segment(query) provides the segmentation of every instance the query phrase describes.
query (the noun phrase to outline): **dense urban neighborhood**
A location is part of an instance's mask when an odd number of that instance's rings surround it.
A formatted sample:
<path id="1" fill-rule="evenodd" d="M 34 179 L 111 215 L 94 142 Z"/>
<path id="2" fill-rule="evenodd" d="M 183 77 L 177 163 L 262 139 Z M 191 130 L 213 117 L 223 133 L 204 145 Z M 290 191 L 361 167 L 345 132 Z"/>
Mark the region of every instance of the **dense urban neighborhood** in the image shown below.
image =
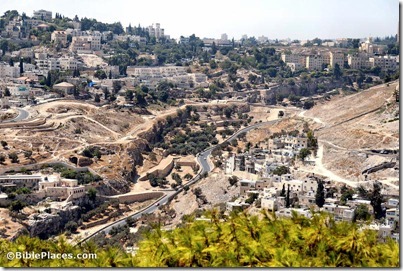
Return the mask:
<path id="1" fill-rule="evenodd" d="M 63 267 L 172 266 L 190 267 L 235 266 L 399 267 L 400 216 L 399 190 L 400 156 L 399 139 L 400 59 L 399 30 L 392 36 L 301 40 L 243 36 L 239 41 L 223 33 L 220 38 L 189 36 L 171 37 L 159 22 L 148 26 L 124 26 L 120 23 L 106 23 L 84 17 L 69 18 L 49 10 L 40 9 L 28 14 L 7 10 L 0 18 L 0 228 L 1 254 L 36 243 L 38 251 L 45 251 L 54 243 L 68 247 L 71 252 L 85 251 L 98 253 L 97 261 L 65 261 Z M 40 262 L 0 259 L 0 266 L 53 266 L 50 259 Z"/>

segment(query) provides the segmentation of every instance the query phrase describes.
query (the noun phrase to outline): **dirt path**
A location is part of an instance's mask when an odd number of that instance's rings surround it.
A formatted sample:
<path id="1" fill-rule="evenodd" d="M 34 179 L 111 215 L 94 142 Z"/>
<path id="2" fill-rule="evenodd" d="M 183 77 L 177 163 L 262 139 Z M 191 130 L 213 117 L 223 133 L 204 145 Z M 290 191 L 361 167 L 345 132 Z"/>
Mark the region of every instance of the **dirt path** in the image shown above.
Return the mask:
<path id="1" fill-rule="evenodd" d="M 323 165 L 323 161 L 324 143 L 328 144 L 338 149 L 346 150 L 346 149 L 338 146 L 328 141 L 323 141 L 319 139 L 318 140 L 318 148 L 317 155 L 314 160 L 315 162 L 315 166 L 311 168 L 307 169 L 303 168 L 300 168 L 301 171 L 313 173 L 325 176 L 337 182 L 341 182 L 353 187 L 357 187 L 359 182 L 348 180 L 339 176 L 333 172 L 329 170 Z M 323 121 L 316 117 L 308 117 L 304 115 L 306 111 L 303 111 L 297 115 L 300 117 L 310 119 L 322 125 L 322 127 L 326 127 L 326 123 L 323 122 Z"/>
<path id="2" fill-rule="evenodd" d="M 352 187 L 357 187 L 359 183 L 360 182 L 345 179 L 339 176 L 333 172 L 329 170 L 324 166 L 322 161 L 323 159 L 323 151 L 324 149 L 323 144 L 319 143 L 319 149 L 318 147 L 317 155 L 314 160 L 315 162 L 315 166 L 310 168 L 300 168 L 301 171 L 313 173 L 325 176 L 334 181 L 344 183 Z"/>

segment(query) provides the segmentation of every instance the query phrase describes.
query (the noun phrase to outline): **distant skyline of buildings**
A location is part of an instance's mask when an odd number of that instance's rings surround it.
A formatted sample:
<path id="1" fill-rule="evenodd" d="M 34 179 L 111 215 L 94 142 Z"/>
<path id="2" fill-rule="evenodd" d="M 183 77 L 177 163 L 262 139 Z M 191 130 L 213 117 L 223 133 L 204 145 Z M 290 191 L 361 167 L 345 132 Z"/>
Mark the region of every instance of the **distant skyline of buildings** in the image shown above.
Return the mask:
<path id="1" fill-rule="evenodd" d="M 29 17 L 36 10 L 36 18 L 46 17 L 46 14 L 39 14 L 40 10 L 51 11 L 73 19 L 76 14 L 79 18 L 92 18 L 107 23 L 121 22 L 123 26 L 141 24 L 144 28 L 158 21 L 169 33 L 172 38 L 178 39 L 181 35 L 188 36 L 193 34 L 202 38 L 220 38 L 220 33 L 227 33 L 229 39 L 241 39 L 244 34 L 258 38 L 264 36 L 270 39 L 296 39 L 301 40 L 318 38 L 323 39 L 381 37 L 396 35 L 399 18 L 399 1 L 364 0 L 346 1 L 321 1 L 317 0 L 297 1 L 292 0 L 274 1 L 258 1 L 253 0 L 232 4 L 225 2 L 206 0 L 205 4 L 199 6 L 195 9 L 182 4 L 179 0 L 174 0 L 168 3 L 155 1 L 155 8 L 150 12 L 144 12 L 149 10 L 149 4 L 140 2 L 134 3 L 123 0 L 108 1 L 104 0 L 95 1 L 91 0 L 82 1 L 74 0 L 60 0 L 56 3 L 48 0 L 27 0 L 22 3 L 18 2 L 5 2 L 0 8 L 0 15 L 8 10 L 17 10 L 21 13 L 25 12 Z M 195 13 L 203 16 L 199 18 L 194 17 Z"/>

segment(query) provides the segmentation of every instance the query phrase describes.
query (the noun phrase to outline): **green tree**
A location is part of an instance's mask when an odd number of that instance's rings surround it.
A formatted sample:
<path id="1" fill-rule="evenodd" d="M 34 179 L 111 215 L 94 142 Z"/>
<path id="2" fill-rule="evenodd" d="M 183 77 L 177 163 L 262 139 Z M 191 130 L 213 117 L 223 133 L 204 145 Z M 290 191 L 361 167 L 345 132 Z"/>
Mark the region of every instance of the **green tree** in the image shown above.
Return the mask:
<path id="1" fill-rule="evenodd" d="M 367 221 L 371 218 L 371 214 L 370 214 L 367 206 L 363 204 L 359 204 L 355 210 L 355 212 L 354 221 L 361 220 Z"/>
<path id="2" fill-rule="evenodd" d="M 189 180 L 193 178 L 193 175 L 188 173 L 183 177 L 188 180 Z"/>
<path id="3" fill-rule="evenodd" d="M 275 175 L 282 176 L 280 175 L 289 174 L 290 172 L 290 171 L 289 167 L 285 166 L 280 166 L 276 168 L 271 172 Z"/>
<path id="4" fill-rule="evenodd" d="M 24 151 L 24 154 L 25 158 L 30 159 L 32 156 L 32 151 L 30 150 L 26 151 Z"/>
<path id="5" fill-rule="evenodd" d="M 70 232 L 73 233 L 75 233 L 77 231 L 78 227 L 77 223 L 74 221 L 70 221 L 65 225 L 65 229 Z"/>
<path id="6" fill-rule="evenodd" d="M 285 204 L 286 208 L 289 208 L 290 206 L 290 185 L 288 184 L 286 196 L 285 200 Z"/>
<path id="7" fill-rule="evenodd" d="M 281 198 L 282 197 L 285 197 L 286 195 L 285 184 L 283 184 L 282 189 L 280 193 Z"/>
<path id="8" fill-rule="evenodd" d="M 100 102 L 100 95 L 97 93 L 96 92 L 94 99 L 95 102 L 98 103 Z"/>
<path id="9" fill-rule="evenodd" d="M 217 47 L 214 41 L 211 46 L 211 52 L 214 56 L 217 52 Z"/>
<path id="10" fill-rule="evenodd" d="M 105 72 L 105 71 L 99 69 L 94 73 L 94 77 L 95 77 L 102 80 L 102 79 L 106 79 L 107 77 L 106 73 Z"/>
<path id="11" fill-rule="evenodd" d="M 315 202 L 317 206 L 321 208 L 324 204 L 325 202 L 325 198 L 324 185 L 322 180 L 319 180 L 318 183 L 318 185 L 315 197 Z"/>
<path id="12" fill-rule="evenodd" d="M 129 101 L 133 101 L 134 95 L 132 90 L 126 90 L 125 97 L 126 100 Z"/>
<path id="13" fill-rule="evenodd" d="M 122 89 L 122 85 L 121 81 L 114 80 L 112 84 L 113 89 L 114 93 L 115 94 L 116 94 Z"/>
<path id="14" fill-rule="evenodd" d="M 211 69 L 216 69 L 217 67 L 217 62 L 216 64 L 215 60 L 210 60 L 209 64 Z"/>
<path id="15" fill-rule="evenodd" d="M 381 193 L 381 184 L 378 182 L 374 182 L 373 187 L 373 189 L 370 195 L 371 206 L 372 206 L 374 210 L 374 214 L 376 219 L 379 219 L 383 217 L 383 213 L 382 208 L 383 197 Z"/>
<path id="16" fill-rule="evenodd" d="M 11 203 L 9 208 L 11 211 L 15 211 L 18 212 L 23 209 L 26 205 L 27 204 L 19 200 L 17 200 L 12 202 Z"/>
<path id="17" fill-rule="evenodd" d="M 315 138 L 314 133 L 312 130 L 309 130 L 307 133 L 307 140 L 308 148 L 310 148 L 317 149 L 318 145 L 317 139 Z"/>
<path id="18" fill-rule="evenodd" d="M 6 97 L 10 97 L 11 95 L 11 94 L 10 90 L 6 87 L 5 89 L 4 96 Z"/>
<path id="19" fill-rule="evenodd" d="M 228 178 L 228 180 L 231 186 L 236 185 L 238 183 L 239 179 L 237 176 L 232 176 Z"/>
<path id="20" fill-rule="evenodd" d="M 9 158 L 10 158 L 12 163 L 19 163 L 19 159 L 17 153 L 13 152 L 9 154 Z"/>
<path id="21" fill-rule="evenodd" d="M 302 148 L 299 153 L 298 156 L 301 160 L 301 161 L 305 161 L 306 158 L 311 155 L 311 151 L 310 150 L 306 148 Z"/>
<path id="22" fill-rule="evenodd" d="M 337 79 L 339 79 L 342 75 L 343 74 L 340 67 L 339 68 L 339 64 L 336 63 L 333 70 L 333 76 Z"/>
<path id="23" fill-rule="evenodd" d="M 95 188 L 91 187 L 92 188 L 89 188 L 87 192 L 88 194 L 88 196 L 91 201 L 95 201 L 97 193 L 97 190 Z"/>
<path id="24" fill-rule="evenodd" d="M 23 62 L 23 58 L 20 58 L 19 69 L 20 67 L 20 74 L 22 75 L 24 73 Z"/>

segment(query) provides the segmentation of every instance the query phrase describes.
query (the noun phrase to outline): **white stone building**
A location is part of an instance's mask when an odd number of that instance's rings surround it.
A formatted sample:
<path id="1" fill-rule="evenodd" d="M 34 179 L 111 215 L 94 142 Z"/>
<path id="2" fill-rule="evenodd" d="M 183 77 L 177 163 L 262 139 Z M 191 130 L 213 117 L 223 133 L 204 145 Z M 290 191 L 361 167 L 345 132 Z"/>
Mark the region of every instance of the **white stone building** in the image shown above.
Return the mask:
<path id="1" fill-rule="evenodd" d="M 74 70 L 78 69 L 78 61 L 73 57 L 61 57 L 63 58 L 59 58 L 60 68 L 62 70 Z"/>
<path id="2" fill-rule="evenodd" d="M 47 21 L 51 21 L 52 19 L 52 12 L 50 11 L 42 10 L 42 9 L 33 12 L 33 16 L 31 16 L 35 19 Z"/>
<path id="3" fill-rule="evenodd" d="M 51 41 L 55 43 L 55 44 L 59 44 L 66 48 L 67 44 L 67 33 L 64 31 L 53 31 L 51 35 Z"/>

